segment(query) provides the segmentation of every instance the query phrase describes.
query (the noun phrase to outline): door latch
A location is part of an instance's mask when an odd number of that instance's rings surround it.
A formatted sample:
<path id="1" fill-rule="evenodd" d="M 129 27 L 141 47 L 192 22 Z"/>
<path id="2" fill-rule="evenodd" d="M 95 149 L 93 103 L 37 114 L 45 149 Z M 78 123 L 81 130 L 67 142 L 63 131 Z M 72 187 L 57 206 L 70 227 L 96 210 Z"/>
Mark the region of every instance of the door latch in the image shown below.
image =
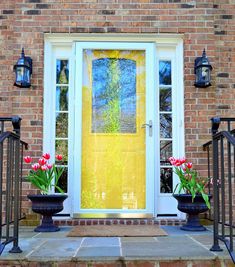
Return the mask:
<path id="1" fill-rule="evenodd" d="M 147 128 L 148 126 L 149 131 L 149 135 L 151 138 L 152 134 L 152 129 L 153 127 L 152 120 L 149 120 L 149 123 L 142 124 L 141 128 Z"/>

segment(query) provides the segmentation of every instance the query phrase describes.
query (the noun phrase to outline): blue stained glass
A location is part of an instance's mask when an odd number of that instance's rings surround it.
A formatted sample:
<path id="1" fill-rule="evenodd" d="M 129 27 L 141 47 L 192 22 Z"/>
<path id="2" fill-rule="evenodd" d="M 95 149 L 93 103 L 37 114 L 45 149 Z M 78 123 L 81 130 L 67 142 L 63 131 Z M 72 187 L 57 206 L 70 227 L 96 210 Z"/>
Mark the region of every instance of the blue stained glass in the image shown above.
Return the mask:
<path id="1" fill-rule="evenodd" d="M 69 82 L 69 67 L 68 60 L 63 60 L 57 59 L 56 62 L 56 76 L 57 74 L 56 80 L 57 84 L 68 84 Z"/>
<path id="2" fill-rule="evenodd" d="M 92 61 L 92 132 L 99 133 L 136 133 L 136 62 L 133 60 L 121 58 L 101 58 Z"/>
<path id="3" fill-rule="evenodd" d="M 171 85 L 172 81 L 171 80 L 171 62 L 169 61 L 160 61 L 159 64 L 159 83 L 162 85 Z"/>
<path id="4" fill-rule="evenodd" d="M 68 111 L 68 97 L 69 99 L 68 92 L 68 88 L 67 86 L 63 86 L 61 87 L 57 86 L 56 89 L 56 111 Z"/>

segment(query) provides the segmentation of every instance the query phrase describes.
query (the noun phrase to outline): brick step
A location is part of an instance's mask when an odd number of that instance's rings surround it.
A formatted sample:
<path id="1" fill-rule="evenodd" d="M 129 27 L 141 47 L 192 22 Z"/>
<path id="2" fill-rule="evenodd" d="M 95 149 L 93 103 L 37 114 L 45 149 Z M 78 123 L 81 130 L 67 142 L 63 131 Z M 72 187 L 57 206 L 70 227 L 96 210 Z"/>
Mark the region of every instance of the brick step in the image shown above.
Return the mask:
<path id="1" fill-rule="evenodd" d="M 86 225 L 110 225 L 114 224 L 116 225 L 120 224 L 127 225 L 154 225 L 152 224 L 159 225 L 169 225 L 174 226 L 181 225 L 185 223 L 185 220 L 174 219 L 170 218 L 161 219 L 157 218 L 145 219 L 78 219 L 66 218 L 54 217 L 54 223 L 59 226 L 65 226 Z"/>
<path id="2" fill-rule="evenodd" d="M 231 260 L 225 259 L 220 259 L 216 258 L 214 259 L 201 259 L 193 260 L 189 259 L 185 260 L 169 260 L 165 259 L 159 260 L 127 260 L 105 261 L 95 261 L 91 260 L 85 261 L 76 260 L 68 261 L 57 261 L 53 260 L 49 261 L 42 261 L 12 260 L 0 260 L 0 266 L 15 266 L 40 267 L 44 266 L 49 267 L 193 267 L 215 267 L 213 266 L 220 267 L 230 267 L 234 266 Z"/>

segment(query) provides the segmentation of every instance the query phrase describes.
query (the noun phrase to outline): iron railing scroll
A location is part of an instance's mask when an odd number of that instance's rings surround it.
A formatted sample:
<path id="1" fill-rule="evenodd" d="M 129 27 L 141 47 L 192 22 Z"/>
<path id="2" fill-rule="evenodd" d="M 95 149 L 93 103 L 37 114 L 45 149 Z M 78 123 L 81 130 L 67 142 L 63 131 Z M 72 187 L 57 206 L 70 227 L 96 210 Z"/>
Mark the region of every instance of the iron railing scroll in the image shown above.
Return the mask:
<path id="1" fill-rule="evenodd" d="M 20 135 L 21 117 L 16 116 L 10 117 L 0 118 L 0 199 L 1 197 L 0 206 L 0 256 L 4 249 L 7 244 L 13 242 L 13 248 L 8 252 L 14 253 L 18 253 L 22 252 L 18 244 L 19 228 L 19 221 L 22 217 L 21 208 L 22 182 L 23 151 L 27 148 L 27 143 L 20 140 Z"/>
<path id="2" fill-rule="evenodd" d="M 225 244 L 234 263 L 235 263 L 235 255 L 233 241 L 234 236 L 233 233 L 235 225 L 235 213 L 233 209 L 233 204 L 235 201 L 235 192 L 232 191 L 235 187 L 235 130 L 233 130 L 233 125 L 235 122 L 235 118 L 218 118 L 216 117 L 211 119 L 212 123 L 211 133 L 212 131 L 212 140 L 203 145 L 205 151 L 207 151 L 208 167 L 208 178 L 212 173 L 213 207 L 213 214 L 209 214 L 210 218 L 213 219 L 213 244 L 210 250 L 213 251 L 222 251 L 218 242 L 222 240 Z"/>

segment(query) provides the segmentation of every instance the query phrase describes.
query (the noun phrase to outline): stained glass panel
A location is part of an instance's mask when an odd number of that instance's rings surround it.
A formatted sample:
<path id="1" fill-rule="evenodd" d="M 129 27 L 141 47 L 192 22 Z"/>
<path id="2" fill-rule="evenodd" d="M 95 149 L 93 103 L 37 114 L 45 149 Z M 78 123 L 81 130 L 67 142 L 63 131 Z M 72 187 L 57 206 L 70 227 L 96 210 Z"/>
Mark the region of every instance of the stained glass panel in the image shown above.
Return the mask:
<path id="1" fill-rule="evenodd" d="M 160 137 L 163 138 L 171 138 L 172 136 L 172 115 L 170 114 L 160 114 Z"/>
<path id="2" fill-rule="evenodd" d="M 163 140 L 161 141 L 160 142 L 160 161 L 161 165 L 170 165 L 168 158 L 172 156 L 172 141 L 170 140 Z"/>
<path id="3" fill-rule="evenodd" d="M 55 143 L 55 154 L 62 154 L 63 156 L 63 164 L 66 165 L 67 165 L 68 161 L 68 141 L 66 140 L 56 140 Z M 59 160 L 58 162 L 56 161 L 57 164 L 61 164 L 61 163 Z"/>
<path id="4" fill-rule="evenodd" d="M 65 166 L 64 171 L 59 180 L 58 185 L 64 192 L 65 193 L 69 192 L 68 191 L 68 183 L 67 185 L 68 178 L 67 180 L 68 176 L 68 168 L 66 167 Z M 59 192 L 55 187 L 55 192 L 59 193 Z"/>
<path id="5" fill-rule="evenodd" d="M 134 60 L 122 58 L 100 58 L 92 61 L 92 133 L 136 133 L 136 63 Z"/>
<path id="6" fill-rule="evenodd" d="M 56 82 L 58 84 L 68 84 L 69 82 L 69 67 L 68 60 L 63 60 L 57 59 L 56 62 L 56 75 L 57 73 Z"/>
<path id="7" fill-rule="evenodd" d="M 171 85 L 171 62 L 169 61 L 160 61 L 159 64 L 159 73 L 160 85 Z"/>
<path id="8" fill-rule="evenodd" d="M 56 89 L 56 111 L 68 111 L 68 88 L 67 86 L 63 86 L 61 87 L 57 86 Z"/>
<path id="9" fill-rule="evenodd" d="M 171 193 L 173 192 L 172 187 L 173 189 L 172 178 L 172 168 L 161 168 L 161 172 L 160 176 L 161 174 L 160 183 L 160 192 L 163 193 Z"/>
<path id="10" fill-rule="evenodd" d="M 68 113 L 56 113 L 56 137 L 59 138 L 64 137 L 68 137 Z"/>
<path id="11" fill-rule="evenodd" d="M 160 88 L 160 111 L 171 111 L 172 109 L 172 95 L 171 88 Z"/>

